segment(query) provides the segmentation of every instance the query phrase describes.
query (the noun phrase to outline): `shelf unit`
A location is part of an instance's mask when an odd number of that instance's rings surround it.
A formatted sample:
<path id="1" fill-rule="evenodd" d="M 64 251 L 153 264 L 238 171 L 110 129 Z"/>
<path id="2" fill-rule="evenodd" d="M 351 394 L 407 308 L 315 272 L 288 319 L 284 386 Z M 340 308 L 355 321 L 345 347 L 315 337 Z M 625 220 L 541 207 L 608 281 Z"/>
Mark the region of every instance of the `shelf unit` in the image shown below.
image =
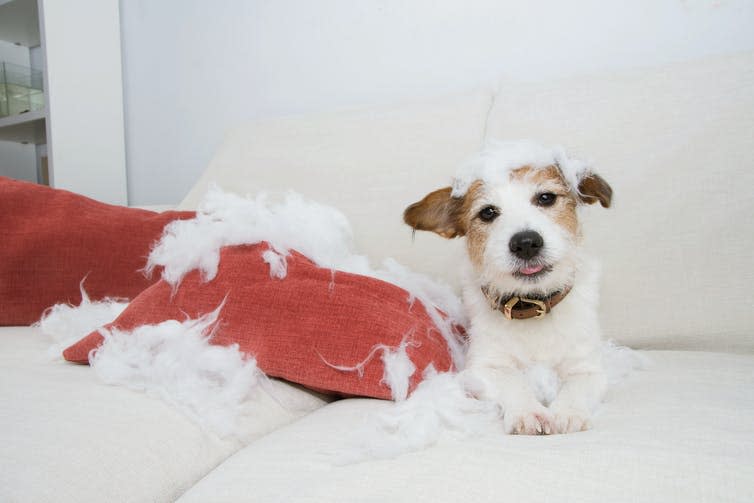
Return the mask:
<path id="1" fill-rule="evenodd" d="M 33 144 L 46 151 L 50 185 L 69 190 L 112 204 L 127 204 L 119 4 L 119 0 L 0 0 L 0 40 L 31 49 L 41 47 L 45 108 L 0 118 L 0 140 Z"/>

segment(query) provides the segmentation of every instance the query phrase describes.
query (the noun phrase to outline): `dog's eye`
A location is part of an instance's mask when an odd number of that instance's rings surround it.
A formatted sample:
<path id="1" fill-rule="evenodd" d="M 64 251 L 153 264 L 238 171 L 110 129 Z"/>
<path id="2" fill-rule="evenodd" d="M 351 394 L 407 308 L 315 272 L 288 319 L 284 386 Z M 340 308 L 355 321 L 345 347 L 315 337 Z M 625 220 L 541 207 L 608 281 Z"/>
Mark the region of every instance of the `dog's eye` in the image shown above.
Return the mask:
<path id="1" fill-rule="evenodd" d="M 535 201 L 536 205 L 543 207 L 548 207 L 553 205 L 557 199 L 557 195 L 553 193 L 548 192 L 539 194 L 535 197 Z"/>
<path id="2" fill-rule="evenodd" d="M 486 206 L 478 214 L 480 219 L 485 222 L 490 222 L 494 220 L 499 215 L 499 211 L 496 207 L 492 206 Z"/>

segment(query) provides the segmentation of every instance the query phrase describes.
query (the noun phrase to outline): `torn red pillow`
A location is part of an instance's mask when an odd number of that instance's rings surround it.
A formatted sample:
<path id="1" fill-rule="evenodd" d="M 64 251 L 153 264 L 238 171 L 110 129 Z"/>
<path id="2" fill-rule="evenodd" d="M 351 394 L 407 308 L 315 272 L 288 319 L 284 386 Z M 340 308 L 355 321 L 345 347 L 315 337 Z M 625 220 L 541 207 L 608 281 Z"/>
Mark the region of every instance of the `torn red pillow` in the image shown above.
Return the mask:
<path id="1" fill-rule="evenodd" d="M 453 367 L 448 345 L 421 302 L 413 302 L 408 292 L 392 284 L 369 277 L 321 268 L 299 253 L 293 251 L 287 258 L 287 276 L 282 279 L 272 278 L 262 255 L 269 247 L 265 244 L 223 247 L 217 276 L 209 282 L 203 282 L 199 270 L 194 270 L 185 277 L 175 292 L 163 279 L 140 294 L 116 320 L 105 327 L 129 331 L 141 325 L 156 324 L 171 319 L 182 321 L 209 313 L 225 301 L 210 343 L 223 345 L 238 344 L 240 351 L 255 357 L 259 368 L 269 376 L 282 378 L 317 390 L 348 396 L 363 396 L 391 399 L 391 388 L 383 381 L 384 369 L 382 360 L 374 349 L 379 346 L 398 349 L 403 342 L 407 354 L 416 369 L 408 382 L 410 391 L 421 381 L 423 371 L 431 364 L 437 371 L 448 371 Z M 65 360 L 87 364 L 89 353 L 104 342 L 100 332 L 93 332 L 64 351 Z M 360 372 L 333 368 L 337 366 L 353 366 L 367 359 Z"/>
<path id="2" fill-rule="evenodd" d="M 0 177 L 0 325 L 29 325 L 38 320 L 46 308 L 58 303 L 78 304 L 81 300 L 79 284 L 86 276 L 86 289 L 93 301 L 108 297 L 132 298 L 158 280 L 146 278 L 141 272 L 152 245 L 161 235 L 164 226 L 172 220 L 194 218 L 194 212 L 155 212 L 106 204 L 66 191 L 26 182 Z"/>

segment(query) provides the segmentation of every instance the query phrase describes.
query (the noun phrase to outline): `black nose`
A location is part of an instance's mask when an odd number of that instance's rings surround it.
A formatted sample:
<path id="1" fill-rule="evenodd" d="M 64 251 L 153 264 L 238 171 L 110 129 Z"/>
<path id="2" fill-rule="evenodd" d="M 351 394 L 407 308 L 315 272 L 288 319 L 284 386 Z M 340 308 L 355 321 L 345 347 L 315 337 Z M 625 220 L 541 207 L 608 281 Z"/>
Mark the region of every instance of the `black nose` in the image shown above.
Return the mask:
<path id="1" fill-rule="evenodd" d="M 544 244 L 542 236 L 534 231 L 528 230 L 514 234 L 509 243 L 509 249 L 513 254 L 522 259 L 528 260 L 536 256 L 540 251 Z"/>

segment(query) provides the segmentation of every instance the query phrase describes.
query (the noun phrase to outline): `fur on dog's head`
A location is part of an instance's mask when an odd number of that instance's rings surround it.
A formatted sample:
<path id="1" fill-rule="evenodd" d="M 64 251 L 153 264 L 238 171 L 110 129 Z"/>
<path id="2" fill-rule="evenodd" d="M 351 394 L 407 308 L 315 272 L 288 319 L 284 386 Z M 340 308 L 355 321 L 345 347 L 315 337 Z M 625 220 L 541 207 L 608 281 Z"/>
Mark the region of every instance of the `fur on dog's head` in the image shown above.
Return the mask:
<path id="1" fill-rule="evenodd" d="M 578 206 L 599 202 L 606 209 L 611 204 L 612 190 L 606 181 L 592 171 L 586 163 L 567 157 L 561 148 L 549 149 L 528 141 L 493 143 L 460 170 L 452 187 L 436 190 L 404 210 L 404 221 L 414 229 L 431 231 L 447 238 L 466 236 L 468 255 L 479 283 L 492 286 L 498 291 L 519 295 L 542 296 L 558 291 L 572 281 L 579 261 L 578 249 L 581 235 L 577 211 Z"/>

